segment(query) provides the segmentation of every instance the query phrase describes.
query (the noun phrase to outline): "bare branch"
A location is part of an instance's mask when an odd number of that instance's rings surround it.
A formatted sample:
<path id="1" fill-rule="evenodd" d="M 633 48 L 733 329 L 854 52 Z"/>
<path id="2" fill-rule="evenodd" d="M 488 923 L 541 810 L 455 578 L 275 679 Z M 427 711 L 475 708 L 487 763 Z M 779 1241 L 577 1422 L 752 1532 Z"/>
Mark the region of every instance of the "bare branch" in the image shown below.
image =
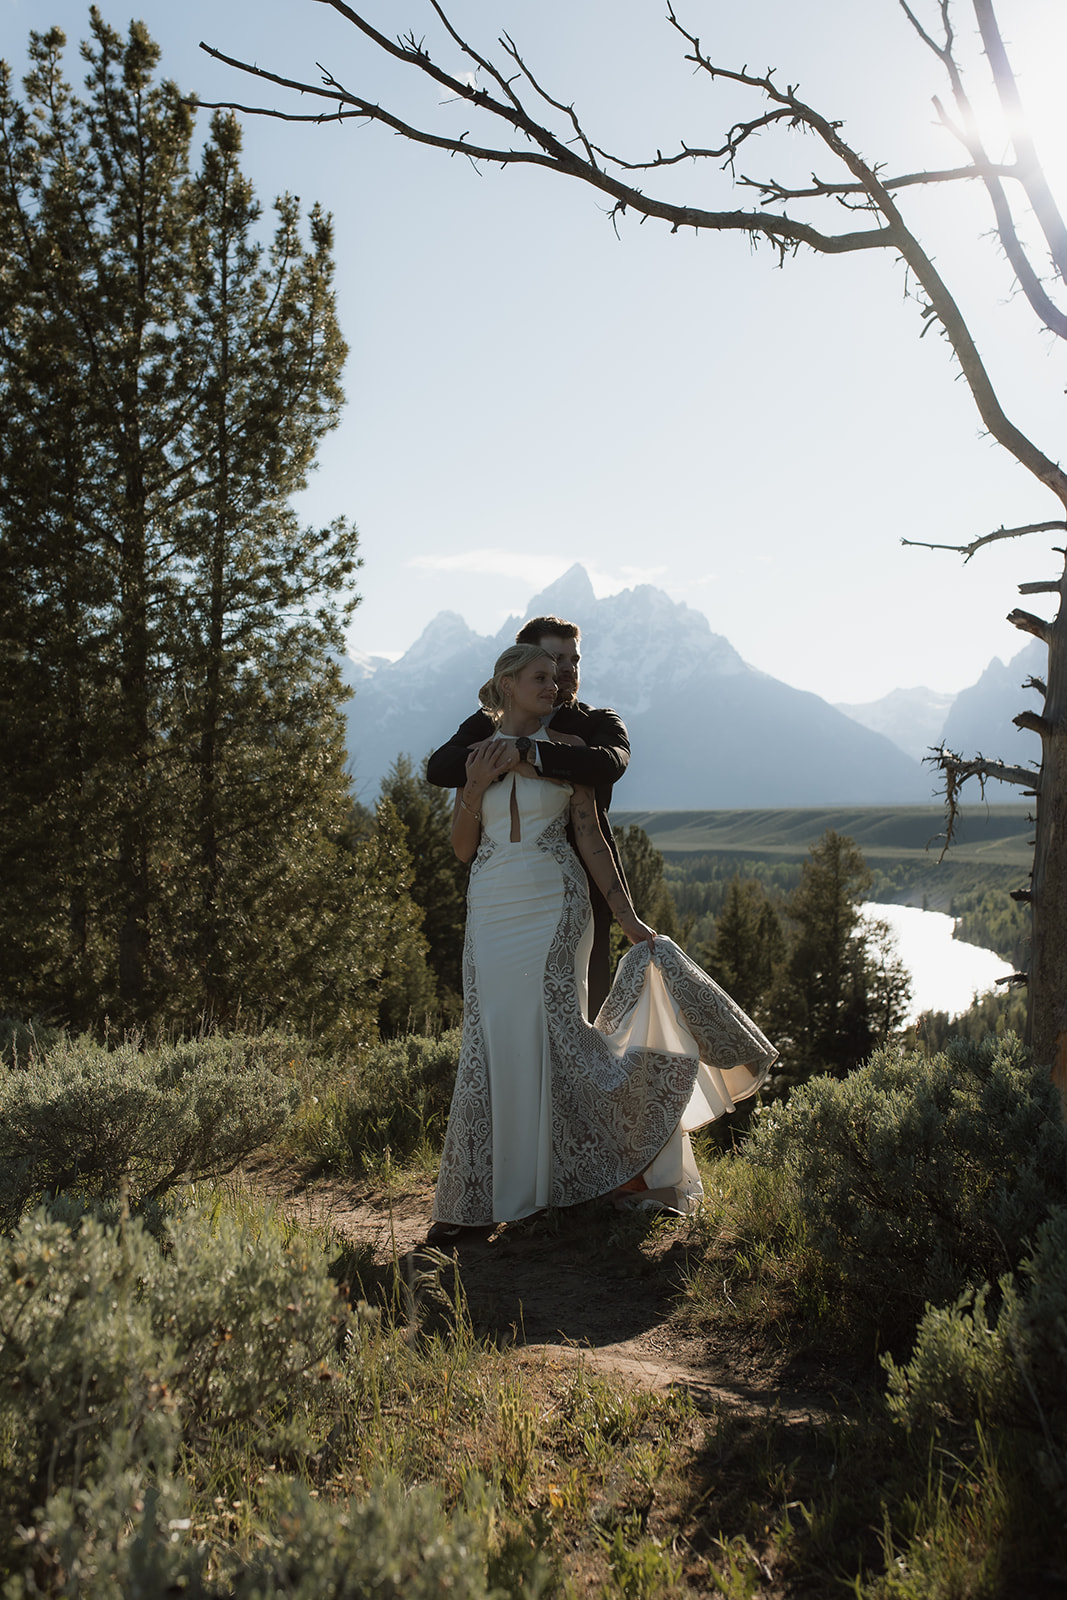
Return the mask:
<path id="1" fill-rule="evenodd" d="M 1026 297 L 1039 319 L 1060 338 L 1067 338 L 1067 316 L 1051 300 L 1018 237 L 1011 206 L 994 165 L 986 156 L 977 121 L 954 56 L 954 37 L 949 16 L 948 0 L 940 0 L 945 42 L 939 46 L 923 28 L 905 0 L 900 0 L 901 7 L 921 39 L 937 56 L 946 70 L 961 121 L 959 126 L 951 122 L 938 101 L 934 100 L 943 124 L 965 146 L 975 166 L 983 168 L 983 179 L 993 208 L 998 234 L 1011 266 Z M 1017 157 L 1015 176 L 1019 178 L 1049 240 L 1055 260 L 1058 252 L 1053 239 L 1064 248 L 1058 260 L 1062 276 L 1067 259 L 1067 236 L 1022 119 L 1022 107 L 992 9 L 991 0 L 974 0 L 974 8 L 1008 122 L 1021 130 L 1018 140 L 1013 136 Z M 993 65 L 996 54 L 1000 66 Z"/>
<path id="2" fill-rule="evenodd" d="M 906 546 L 936 550 L 943 550 L 963 555 L 966 563 L 981 547 L 1003 539 L 1018 537 L 1033 533 L 1051 531 L 1067 531 L 1067 521 L 1049 521 L 1012 528 L 1001 527 L 993 532 L 982 536 L 966 545 L 939 544 L 901 538 L 901 544 Z"/>
<path id="3" fill-rule="evenodd" d="M 794 219 L 757 211 L 714 212 L 654 199 L 627 185 L 572 150 L 530 118 L 493 99 L 488 94 L 442 72 L 418 48 L 390 47 L 389 53 L 411 63 L 455 95 L 521 129 L 540 149 L 484 146 L 415 127 L 375 103 L 362 98 L 328 77 L 326 87 L 289 79 L 223 53 L 201 41 L 200 48 L 215 59 L 258 78 L 351 108 L 347 115 L 381 123 L 412 141 L 493 164 L 543 166 L 579 178 L 613 198 L 616 210 L 629 210 L 670 223 L 673 231 L 688 228 L 716 231 L 736 231 L 766 238 L 783 250 L 806 246 L 821 253 L 835 254 L 900 246 L 891 228 L 875 227 L 850 233 L 828 234 Z M 215 102 L 213 108 L 242 110 L 247 114 L 281 116 L 270 109 Z M 337 0 L 318 0 L 349 15 L 349 8 Z M 337 121 L 337 110 L 309 120 Z M 376 38 L 375 30 L 363 28 Z"/>
<path id="4" fill-rule="evenodd" d="M 483 57 L 461 38 L 436 0 L 430 0 L 433 8 L 443 25 L 460 49 L 484 71 L 496 81 L 505 95 L 518 111 L 522 112 L 522 107 L 509 82 L 488 59 Z"/>
<path id="5" fill-rule="evenodd" d="M 973 165 L 937 170 L 924 170 L 881 179 L 887 191 L 894 192 L 902 188 L 985 178 L 992 172 L 1001 176 L 1014 176 L 1016 171 L 1015 165 L 996 166 L 990 169 Z M 753 187 L 763 190 L 770 199 L 783 201 L 811 198 L 829 198 L 865 194 L 864 186 L 858 183 L 832 182 L 820 179 L 812 173 L 812 187 L 791 189 L 774 181 L 743 178 L 737 180 L 741 186 Z M 644 165 L 654 166 L 669 163 L 662 160 Z M 715 154 L 719 152 L 698 152 L 702 154 Z M 669 159 L 678 161 L 682 156 Z"/>
<path id="6" fill-rule="evenodd" d="M 598 164 L 595 159 L 594 151 L 579 122 L 573 104 L 565 105 L 551 96 L 533 76 L 517 49 L 511 37 L 505 33 L 501 40 L 502 46 L 513 59 L 536 93 L 550 106 L 568 117 L 576 135 L 585 150 L 587 159 L 591 166 L 596 168 Z M 432 0 L 437 10 L 436 1 Z"/>
<path id="7" fill-rule="evenodd" d="M 784 120 L 791 120 L 792 114 L 788 108 L 781 108 L 752 119 L 736 123 L 728 130 L 724 144 L 716 149 L 683 145 L 680 151 L 670 156 L 664 156 L 658 150 L 655 159 L 640 161 L 629 161 L 596 147 L 597 154 L 607 161 L 623 170 L 648 170 L 675 165 L 688 160 L 727 158 L 727 163 L 732 162 L 742 144 L 757 133 Z M 738 182 L 751 187 L 761 187 L 757 182 L 742 179 Z"/>
<path id="8" fill-rule="evenodd" d="M 953 33 L 947 4 L 942 0 L 941 9 L 942 22 L 945 30 L 945 44 L 939 46 L 928 32 L 923 28 L 906 0 L 898 0 L 901 8 L 918 35 L 927 46 L 940 58 L 947 68 L 951 66 L 952 60 Z"/>
<path id="9" fill-rule="evenodd" d="M 930 257 L 904 221 L 888 180 L 859 156 L 840 134 L 841 123 L 821 114 L 800 98 L 795 86 L 779 86 L 771 69 L 762 75 L 717 65 L 702 49 L 698 37 L 681 26 L 668 0 L 668 20 L 690 48 L 686 57 L 698 70 L 762 94 L 772 108 L 760 117 L 734 125 L 719 153 L 731 169 L 735 150 L 758 131 L 776 124 L 808 130 L 845 169 L 846 179 L 830 191 L 846 209 L 870 212 L 870 226 L 840 233 L 826 232 L 772 208 L 787 192 L 774 182 L 742 178 L 743 185 L 760 189 L 764 200 L 756 210 L 715 211 L 649 197 L 618 175 L 637 166 L 611 158 L 586 133 L 573 107 L 550 95 L 531 76 L 513 42 L 506 36 L 500 42 L 538 98 L 568 118 L 576 139 L 560 136 L 531 116 L 510 80 L 462 39 L 445 17 L 440 0 L 431 0 L 452 41 L 500 87 L 503 99 L 443 71 L 411 34 L 398 43 L 385 37 L 345 0 L 319 0 L 346 18 L 381 50 L 521 135 L 521 144 L 483 145 L 416 127 L 327 77 L 325 87 L 296 83 L 210 50 L 213 57 L 270 82 L 330 100 L 333 116 L 359 114 L 421 144 L 495 164 L 541 166 L 586 183 L 612 200 L 609 215 L 614 223 L 625 211 L 666 221 L 674 231 L 684 228 L 742 232 L 771 241 L 782 256 L 804 245 L 824 255 L 883 248 L 897 251 L 922 293 L 921 308 L 927 327 L 938 326 L 947 337 L 988 433 L 1067 507 L 1067 474 L 1006 416 L 960 308 Z M 999 206 L 997 165 L 986 158 L 952 53 L 953 39 L 946 0 L 939 0 L 945 39 L 939 46 L 921 28 L 905 0 L 900 0 L 906 15 L 946 67 L 963 120 L 963 138 L 974 168 Z M 1004 245 L 1025 288 L 1026 261 L 1013 257 L 1011 218 L 999 211 L 998 220 Z M 1055 324 L 1055 308 L 1044 304 L 1038 312 L 1050 327 Z M 665 158 L 658 151 L 654 165 L 668 165 L 689 155 Z"/>
<path id="10" fill-rule="evenodd" d="M 1056 593 L 1061 593 L 1062 584 L 1060 580 L 1039 581 L 1029 582 L 1018 585 L 1019 594 Z"/>
<path id="11" fill-rule="evenodd" d="M 1021 631 L 1027 632 L 1047 643 L 1051 637 L 1052 626 L 1049 622 L 1030 613 L 1017 609 L 1009 613 L 1006 620 Z"/>
<path id="12" fill-rule="evenodd" d="M 945 783 L 946 822 L 943 845 L 938 860 L 942 860 L 952 844 L 961 812 L 960 795 L 964 783 L 973 776 L 979 779 L 981 795 L 984 801 L 986 781 L 994 779 L 1022 787 L 1025 793 L 1036 795 L 1040 793 L 1040 775 L 1037 770 L 1010 766 L 1000 762 L 988 760 L 980 755 L 972 759 L 966 759 L 942 745 L 931 748 L 931 754 L 923 758 L 924 763 L 937 767 Z"/>
<path id="13" fill-rule="evenodd" d="M 1054 725 L 1050 720 L 1033 712 L 1025 711 L 1018 714 L 1012 719 L 1015 726 L 1021 730 L 1034 732 L 1044 739 L 1051 737 L 1055 730 Z"/>
<path id="14" fill-rule="evenodd" d="M 1011 68 L 991 0 L 972 0 L 986 54 L 1009 129 L 1024 189 L 1041 227 L 1060 278 L 1067 284 L 1067 226 L 1054 200 L 1031 138 L 1014 74 Z"/>
<path id="15" fill-rule="evenodd" d="M 983 798 L 985 782 L 993 779 L 1023 788 L 1027 794 L 1038 794 L 1040 790 L 1040 774 L 1038 769 L 1015 766 L 978 756 L 974 758 L 965 759 L 950 752 L 938 750 L 934 755 L 923 759 L 939 766 L 946 773 L 951 765 L 960 786 L 971 777 L 977 777 L 981 780 Z"/>
<path id="16" fill-rule="evenodd" d="M 1030 675 L 1023 683 L 1021 687 L 1025 689 L 1032 689 L 1038 693 L 1043 697 L 1047 697 L 1047 685 L 1045 681 Z"/>

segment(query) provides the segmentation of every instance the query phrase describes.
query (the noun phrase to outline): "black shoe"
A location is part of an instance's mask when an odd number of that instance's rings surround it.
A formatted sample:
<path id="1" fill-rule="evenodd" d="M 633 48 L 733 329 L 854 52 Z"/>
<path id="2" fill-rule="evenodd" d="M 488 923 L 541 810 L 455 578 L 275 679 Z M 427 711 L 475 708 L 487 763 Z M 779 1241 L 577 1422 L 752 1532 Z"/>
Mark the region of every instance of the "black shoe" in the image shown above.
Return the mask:
<path id="1" fill-rule="evenodd" d="M 457 1243 L 461 1240 L 488 1236 L 493 1230 L 494 1224 L 482 1225 L 460 1225 L 437 1220 L 431 1225 L 424 1243 L 430 1246 L 439 1246 Z"/>

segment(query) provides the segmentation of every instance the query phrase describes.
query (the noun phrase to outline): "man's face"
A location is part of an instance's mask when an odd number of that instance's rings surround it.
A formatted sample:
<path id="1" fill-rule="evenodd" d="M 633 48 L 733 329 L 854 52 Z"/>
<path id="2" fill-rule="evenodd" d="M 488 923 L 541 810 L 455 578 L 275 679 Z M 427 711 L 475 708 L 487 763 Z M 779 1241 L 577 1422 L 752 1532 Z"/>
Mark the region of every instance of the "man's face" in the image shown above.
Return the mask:
<path id="1" fill-rule="evenodd" d="M 538 642 L 540 646 L 555 662 L 557 687 L 556 707 L 561 707 L 571 704 L 578 699 L 580 648 L 578 639 L 545 634 Z"/>

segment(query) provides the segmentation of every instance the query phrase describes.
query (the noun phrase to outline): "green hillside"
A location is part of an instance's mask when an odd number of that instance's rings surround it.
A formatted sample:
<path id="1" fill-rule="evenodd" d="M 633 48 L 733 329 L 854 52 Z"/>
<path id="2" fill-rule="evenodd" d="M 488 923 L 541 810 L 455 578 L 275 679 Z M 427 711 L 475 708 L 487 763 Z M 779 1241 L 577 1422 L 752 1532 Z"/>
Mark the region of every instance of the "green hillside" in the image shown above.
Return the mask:
<path id="1" fill-rule="evenodd" d="M 612 811 L 615 826 L 640 825 L 663 855 L 732 854 L 748 858 L 802 858 L 828 828 L 855 839 L 872 867 L 911 863 L 925 876 L 935 871 L 944 840 L 944 809 L 937 805 L 906 807 L 864 807 L 711 811 Z M 956 839 L 944 863 L 1008 867 L 1027 873 L 1031 865 L 1031 826 L 1027 805 L 977 805 L 966 807 L 958 824 Z"/>

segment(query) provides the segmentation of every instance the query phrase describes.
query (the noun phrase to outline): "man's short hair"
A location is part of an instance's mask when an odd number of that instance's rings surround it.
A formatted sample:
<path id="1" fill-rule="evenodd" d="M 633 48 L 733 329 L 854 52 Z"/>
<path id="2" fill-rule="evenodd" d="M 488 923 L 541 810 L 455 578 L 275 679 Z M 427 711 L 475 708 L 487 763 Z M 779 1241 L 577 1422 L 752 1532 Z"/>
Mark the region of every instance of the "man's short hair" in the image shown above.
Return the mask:
<path id="1" fill-rule="evenodd" d="M 579 639 L 581 630 L 577 625 L 554 616 L 542 616 L 530 620 L 520 629 L 516 636 L 516 643 L 538 644 L 544 636 L 548 635 L 562 638 Z"/>

